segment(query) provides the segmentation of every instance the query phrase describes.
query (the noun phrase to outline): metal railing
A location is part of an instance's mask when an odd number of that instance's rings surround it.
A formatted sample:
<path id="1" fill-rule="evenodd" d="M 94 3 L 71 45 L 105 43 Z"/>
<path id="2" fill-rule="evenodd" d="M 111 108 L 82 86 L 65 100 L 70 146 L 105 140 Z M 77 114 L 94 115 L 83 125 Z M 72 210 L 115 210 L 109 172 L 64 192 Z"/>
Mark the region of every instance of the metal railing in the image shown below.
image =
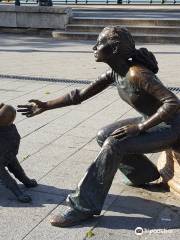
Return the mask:
<path id="1" fill-rule="evenodd" d="M 163 5 L 167 4 L 170 5 L 170 4 L 174 5 L 176 4 L 180 4 L 180 0 L 53 0 L 53 3 L 56 4 L 105 4 L 103 5 L 107 4 L 111 5 L 112 4 L 118 5 L 116 4 L 165 4 Z"/>
<path id="2" fill-rule="evenodd" d="M 130 4 L 136 4 L 136 5 L 140 4 L 155 5 L 159 4 L 164 5 L 175 5 L 180 4 L 180 0 L 12 0 L 0 0 L 0 3 L 5 3 L 14 4 L 19 6 L 21 4 L 46 6 L 59 5 L 68 5 L 66 4 L 73 5 L 79 5 L 83 4 L 96 5 L 118 5 L 125 4 L 123 5 Z"/>
<path id="3" fill-rule="evenodd" d="M 52 2 L 62 3 L 61 2 L 69 4 L 69 3 L 80 4 L 176 4 L 178 1 L 180 4 L 180 0 L 56 0 Z"/>

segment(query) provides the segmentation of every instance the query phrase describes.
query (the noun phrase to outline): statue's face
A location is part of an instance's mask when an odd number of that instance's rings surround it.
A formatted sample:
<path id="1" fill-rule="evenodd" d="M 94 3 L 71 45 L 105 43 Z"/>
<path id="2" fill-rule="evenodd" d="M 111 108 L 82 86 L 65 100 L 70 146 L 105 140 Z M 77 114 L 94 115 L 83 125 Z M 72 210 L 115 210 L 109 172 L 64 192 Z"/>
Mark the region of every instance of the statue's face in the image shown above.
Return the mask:
<path id="1" fill-rule="evenodd" d="M 109 62 L 107 61 L 113 57 L 113 50 L 109 40 L 108 39 L 108 31 L 102 31 L 99 35 L 99 36 L 96 43 L 93 48 L 94 52 L 94 56 L 96 61 L 99 62 Z"/>

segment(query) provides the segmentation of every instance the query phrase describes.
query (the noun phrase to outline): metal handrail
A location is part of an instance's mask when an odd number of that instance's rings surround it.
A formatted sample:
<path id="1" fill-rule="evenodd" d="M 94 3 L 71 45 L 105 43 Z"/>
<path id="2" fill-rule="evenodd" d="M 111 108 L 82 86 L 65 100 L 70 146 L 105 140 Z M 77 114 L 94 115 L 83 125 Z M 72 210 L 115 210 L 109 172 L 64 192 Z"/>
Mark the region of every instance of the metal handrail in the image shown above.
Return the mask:
<path id="1" fill-rule="evenodd" d="M 3 3 L 5 3 L 14 4 L 19 6 L 22 2 L 23 5 L 28 4 L 26 5 L 33 4 L 37 4 L 41 6 L 45 6 L 60 5 L 64 4 L 65 5 L 69 5 L 67 4 L 74 5 L 82 4 L 86 5 L 90 4 L 91 5 L 98 5 L 96 4 L 105 5 L 112 5 L 110 4 L 117 5 L 122 5 L 120 4 L 127 5 L 136 4 L 134 5 L 142 4 L 147 4 L 151 5 L 155 4 L 168 5 L 176 5 L 180 4 L 180 0 L 11 0 L 0 0 L 1 5 Z"/>

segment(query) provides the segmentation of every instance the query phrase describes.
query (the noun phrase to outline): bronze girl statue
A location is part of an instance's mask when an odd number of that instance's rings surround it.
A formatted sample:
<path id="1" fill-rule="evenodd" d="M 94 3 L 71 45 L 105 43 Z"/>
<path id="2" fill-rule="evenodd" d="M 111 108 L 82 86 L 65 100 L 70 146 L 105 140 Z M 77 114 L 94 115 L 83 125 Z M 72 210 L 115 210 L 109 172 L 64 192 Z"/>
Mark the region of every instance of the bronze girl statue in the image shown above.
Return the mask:
<path id="1" fill-rule="evenodd" d="M 54 217 L 51 221 L 52 226 L 65 227 L 75 225 L 82 221 L 95 215 L 99 215 L 102 209 L 104 201 L 111 186 L 115 174 L 118 168 L 129 180 L 133 185 L 141 185 L 157 180 L 160 176 L 156 166 L 143 154 L 148 153 L 158 152 L 175 146 L 180 136 L 180 124 L 179 99 L 161 83 L 155 74 L 158 72 L 158 67 L 157 62 L 153 54 L 145 48 L 136 49 L 134 40 L 129 32 L 124 28 L 110 26 L 103 29 L 98 38 L 96 44 L 93 48 L 95 58 L 97 62 L 105 62 L 110 66 L 110 70 L 103 74 L 94 82 L 84 89 L 77 89 L 57 99 L 46 102 L 42 102 L 38 100 L 31 100 L 32 105 L 21 105 L 19 110 L 28 117 L 30 117 L 51 109 L 63 107 L 74 104 L 78 104 L 87 99 L 102 91 L 112 83 L 116 84 L 120 97 L 140 113 L 140 117 L 122 120 L 111 124 L 101 129 L 97 136 L 97 141 L 102 148 L 96 159 L 91 165 L 77 187 L 76 191 L 67 197 L 67 201 L 71 207 L 67 211 Z"/>

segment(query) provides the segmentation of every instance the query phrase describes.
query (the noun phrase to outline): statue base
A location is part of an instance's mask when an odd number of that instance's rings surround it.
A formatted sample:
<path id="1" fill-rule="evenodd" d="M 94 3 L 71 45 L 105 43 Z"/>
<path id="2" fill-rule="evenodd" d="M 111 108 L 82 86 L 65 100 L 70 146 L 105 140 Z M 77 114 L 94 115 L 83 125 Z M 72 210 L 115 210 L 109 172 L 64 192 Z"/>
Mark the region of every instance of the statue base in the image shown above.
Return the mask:
<path id="1" fill-rule="evenodd" d="M 180 150 L 175 150 L 169 149 L 169 150 L 162 152 L 158 160 L 158 162 L 157 166 L 160 173 L 162 182 L 167 184 L 169 187 L 170 191 L 174 193 L 180 197 Z"/>

